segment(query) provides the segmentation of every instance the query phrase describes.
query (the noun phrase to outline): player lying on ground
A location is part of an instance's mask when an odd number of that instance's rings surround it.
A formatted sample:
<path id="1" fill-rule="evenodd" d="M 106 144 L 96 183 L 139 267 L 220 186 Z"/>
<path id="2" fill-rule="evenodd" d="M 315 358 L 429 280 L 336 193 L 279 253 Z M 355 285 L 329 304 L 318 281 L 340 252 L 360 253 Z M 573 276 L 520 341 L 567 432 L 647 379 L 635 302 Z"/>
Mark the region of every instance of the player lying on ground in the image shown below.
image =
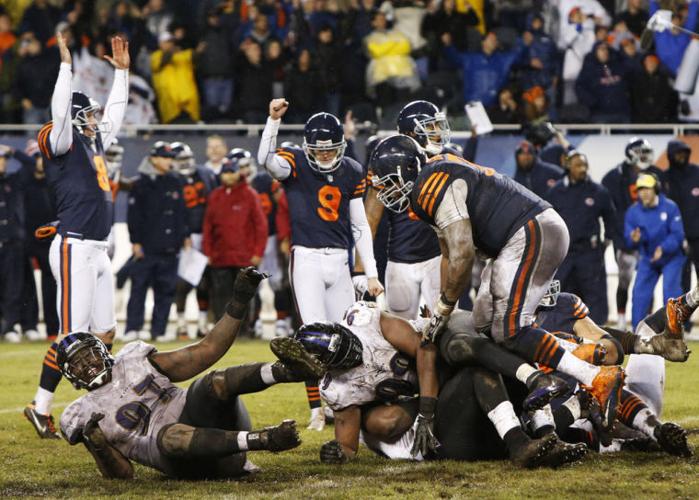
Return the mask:
<path id="1" fill-rule="evenodd" d="M 89 390 L 65 409 L 60 420 L 61 431 L 71 445 L 82 441 L 94 458 L 103 476 L 109 478 L 130 478 L 134 475 L 130 459 L 174 477 L 194 479 L 238 477 L 256 469 L 246 458 L 246 451 L 264 450 L 281 451 L 299 446 L 300 440 L 293 420 L 286 420 L 277 426 L 251 432 L 250 418 L 238 395 L 261 391 L 276 383 L 301 381 L 310 376 L 319 377 L 324 371 L 323 365 L 307 353 L 291 338 L 274 339 L 284 347 L 285 360 L 274 363 L 253 363 L 213 371 L 198 379 L 186 390 L 173 384 L 187 380 L 209 368 L 225 354 L 235 340 L 248 306 L 264 276 L 251 267 L 239 272 L 225 315 L 203 340 L 174 351 L 157 352 L 155 348 L 140 341 L 129 343 L 113 359 L 100 339 L 85 333 L 70 334 L 59 344 L 57 360 L 62 373 L 76 388 Z"/>
<path id="2" fill-rule="evenodd" d="M 440 392 L 439 400 L 425 396 L 421 385 L 419 401 L 414 399 L 417 381 L 426 377 L 416 375 L 411 360 L 421 355 L 420 336 L 414 324 L 381 311 L 371 303 L 358 302 L 349 309 L 342 323 L 318 323 L 305 325 L 295 334 L 298 340 L 328 366 L 328 372 L 321 382 L 321 395 L 335 414 L 335 440 L 324 444 L 321 451 L 321 461 L 329 463 L 342 463 L 357 455 L 362 422 L 375 432 L 397 438 L 413 427 L 413 436 L 401 457 L 457 458 L 470 460 L 492 458 L 490 451 L 477 445 L 484 428 L 502 457 L 508 456 L 519 465 L 530 467 L 548 464 L 557 465 L 576 460 L 586 452 L 582 447 L 565 445 L 552 435 L 543 440 L 531 440 L 522 429 L 499 376 L 484 368 L 473 368 L 473 382 L 469 382 L 471 398 L 462 404 L 477 405 L 462 408 L 456 399 L 443 400 L 444 388 Z M 400 418 L 386 427 L 381 422 L 387 419 L 382 415 L 367 423 L 366 417 L 374 407 L 406 401 L 411 400 L 413 413 L 399 412 Z M 439 446 L 440 433 L 450 435 L 440 423 L 447 423 L 465 433 L 460 445 Z M 530 404 L 545 404 L 548 398 L 534 390 L 537 395 Z M 462 412 L 473 418 L 462 421 Z M 440 373 L 440 379 L 447 375 Z"/>
<path id="3" fill-rule="evenodd" d="M 691 302 L 683 313 L 691 314 L 696 305 L 694 298 L 699 296 L 699 288 L 693 290 L 681 298 L 668 301 L 668 305 L 647 316 L 637 327 L 638 334 L 610 329 L 611 334 L 597 326 L 587 315 L 587 307 L 577 296 L 567 293 L 558 293 L 558 283 L 554 281 L 537 310 L 536 322 L 547 330 L 555 331 L 560 345 L 573 354 L 594 364 L 618 364 L 623 362 L 625 354 L 652 354 L 658 356 L 659 368 L 656 363 L 645 363 L 643 377 L 636 384 L 632 362 L 638 357 L 633 356 L 629 363 L 629 377 L 622 392 L 617 419 L 624 425 L 642 432 L 670 454 L 689 457 L 692 453 L 687 443 L 686 431 L 675 423 L 662 423 L 658 418 L 658 408 L 662 408 L 664 369 L 664 363 L 660 357 L 673 361 L 685 362 L 690 352 L 682 338 L 672 337 L 666 330 L 666 308 L 672 316 L 674 304 Z M 571 415 L 559 412 L 555 426 L 564 437 L 581 434 L 564 431 L 578 418 L 575 407 L 570 407 Z M 534 429 L 554 424 L 542 415 L 535 415 L 532 421 Z M 615 434 L 602 432 L 597 437 L 607 447 Z"/>
<path id="4" fill-rule="evenodd" d="M 479 166 L 452 155 L 440 155 L 427 159 L 421 147 L 408 136 L 392 136 L 378 144 L 371 157 L 369 168 L 373 175 L 372 184 L 379 192 L 379 199 L 388 209 L 405 212 L 409 206 L 417 216 L 431 225 L 437 232 L 442 252 L 441 297 L 432 309 L 433 317 L 424 332 L 425 342 L 436 342 L 465 287 L 470 284 L 476 248 L 490 259 L 483 272 L 481 284 L 474 306 L 474 317 L 478 331 L 487 332 L 495 341 L 528 361 L 553 367 L 576 378 L 589 388 L 604 410 L 604 425 L 610 426 L 613 421 L 624 378 L 624 370 L 620 366 L 598 367 L 581 360 L 559 347 L 551 334 L 534 323 L 534 313 L 568 248 L 569 235 L 565 223 L 547 202 L 493 169 Z"/>

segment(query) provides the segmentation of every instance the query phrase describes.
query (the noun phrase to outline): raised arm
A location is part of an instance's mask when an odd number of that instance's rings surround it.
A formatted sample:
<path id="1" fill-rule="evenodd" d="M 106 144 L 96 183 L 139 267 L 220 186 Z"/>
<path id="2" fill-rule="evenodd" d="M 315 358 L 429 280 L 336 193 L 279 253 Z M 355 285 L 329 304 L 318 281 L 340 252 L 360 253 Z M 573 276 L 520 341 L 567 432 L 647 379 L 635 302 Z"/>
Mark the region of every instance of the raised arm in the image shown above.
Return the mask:
<path id="1" fill-rule="evenodd" d="M 106 131 L 103 140 L 103 146 L 105 150 L 111 145 L 116 138 L 122 124 L 128 100 L 128 70 L 130 63 L 130 59 L 128 49 L 128 42 L 119 37 L 112 37 L 112 56 L 104 56 L 115 68 L 114 78 L 112 88 L 108 99 L 105 105 L 102 120 L 100 124 L 100 129 Z"/>
<path id="2" fill-rule="evenodd" d="M 150 355 L 149 359 L 156 368 L 173 382 L 185 381 L 201 373 L 209 368 L 221 358 L 231 347 L 244 320 L 249 304 L 256 294 L 259 283 L 266 276 L 249 266 L 239 272 L 234 285 L 232 298 L 226 307 L 226 312 L 213 329 L 205 338 L 198 342 L 173 351 L 159 352 Z"/>
<path id="3" fill-rule="evenodd" d="M 54 89 L 51 101 L 51 109 L 52 123 L 49 134 L 50 152 L 52 156 L 60 156 L 68 152 L 72 144 L 72 126 L 71 113 L 72 91 L 71 85 L 72 75 L 72 58 L 69 50 L 61 33 L 57 33 L 56 37 L 60 55 L 61 61 L 58 77 Z M 39 143 L 42 144 L 42 138 L 40 133 L 39 139 Z"/>
<path id="4" fill-rule="evenodd" d="M 258 164 L 263 165 L 272 177 L 280 181 L 289 177 L 292 171 L 292 167 L 288 161 L 275 153 L 278 130 L 281 122 L 281 118 L 285 113 L 288 108 L 289 104 L 284 98 L 270 100 L 269 109 L 269 115 L 263 132 L 258 150 L 257 157 Z"/>

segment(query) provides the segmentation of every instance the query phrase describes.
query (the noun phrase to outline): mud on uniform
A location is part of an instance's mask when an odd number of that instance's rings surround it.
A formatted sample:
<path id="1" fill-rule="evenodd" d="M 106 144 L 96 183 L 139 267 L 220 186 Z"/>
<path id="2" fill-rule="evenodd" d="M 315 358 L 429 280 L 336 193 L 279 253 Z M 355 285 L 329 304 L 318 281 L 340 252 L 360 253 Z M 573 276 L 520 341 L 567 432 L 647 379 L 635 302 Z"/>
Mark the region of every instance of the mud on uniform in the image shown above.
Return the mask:
<path id="1" fill-rule="evenodd" d="M 200 427 L 212 427 L 230 430 L 251 430 L 250 421 L 244 406 L 236 396 L 225 402 L 214 398 L 209 388 L 210 376 L 205 376 L 197 380 L 187 389 L 177 387 L 150 362 L 148 357 L 157 351 L 154 347 L 141 341 L 127 343 L 116 355 L 110 382 L 81 396 L 65 409 L 60 420 L 61 432 L 72 446 L 82 441 L 82 430 L 94 413 L 101 413 L 105 416 L 98 424 L 110 445 L 117 449 L 128 459 L 175 477 L 204 477 L 216 468 L 219 462 L 235 466 L 242 473 L 246 461 L 244 452 L 220 459 L 190 461 L 184 460 L 173 460 L 162 455 L 157 443 L 158 434 L 167 425 L 179 423 Z"/>

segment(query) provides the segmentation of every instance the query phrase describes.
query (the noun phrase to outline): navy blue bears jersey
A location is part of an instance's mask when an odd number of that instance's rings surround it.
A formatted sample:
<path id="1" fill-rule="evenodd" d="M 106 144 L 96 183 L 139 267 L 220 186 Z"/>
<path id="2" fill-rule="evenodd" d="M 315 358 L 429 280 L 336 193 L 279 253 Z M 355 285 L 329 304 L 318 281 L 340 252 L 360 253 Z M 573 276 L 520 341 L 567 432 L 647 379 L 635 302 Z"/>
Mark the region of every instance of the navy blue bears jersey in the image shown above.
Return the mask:
<path id="1" fill-rule="evenodd" d="M 275 196 L 281 188 L 280 182 L 272 178 L 265 170 L 257 174 L 253 179 L 251 185 L 257 192 L 264 212 L 268 219 L 268 236 L 276 235 L 276 223 L 277 203 Z"/>
<path id="2" fill-rule="evenodd" d="M 95 141 L 95 150 L 90 146 L 89 139 L 80 134 L 77 128 L 73 128 L 73 140 L 70 150 L 61 156 L 54 156 L 48 141 L 53 124 L 50 122 L 43 126 L 38 135 L 38 144 L 46 166 L 47 178 L 55 196 L 59 222 L 58 233 L 65 234 L 69 232 L 80 234 L 86 239 L 97 240 L 105 240 L 110 232 L 113 221 L 113 200 L 102 145 L 99 136 Z"/>
<path id="3" fill-rule="evenodd" d="M 186 211 L 188 228 L 193 233 L 202 233 L 203 221 L 207 203 L 208 196 L 216 186 L 216 179 L 214 173 L 205 168 L 201 167 L 197 167 L 195 171 L 190 175 L 181 175 L 182 185 L 182 190 Z"/>
<path id="4" fill-rule="evenodd" d="M 552 307 L 540 307 L 537 309 L 535 321 L 537 325 L 545 330 L 553 333 L 562 332 L 572 334 L 574 324 L 579 320 L 583 319 L 589 315 L 589 310 L 579 296 L 569 293 L 560 293 L 558 297 L 556 305 Z"/>
<path id="5" fill-rule="evenodd" d="M 292 168 L 291 174 L 282 181 L 288 201 L 291 224 L 291 244 L 312 248 L 349 248 L 353 242 L 350 227 L 349 204 L 351 199 L 363 197 L 366 189 L 366 178 L 359 163 L 345 156 L 339 168 L 330 173 L 322 174 L 313 170 L 308 163 L 304 153 L 301 149 L 289 147 L 276 150 L 276 154 L 288 161 Z"/>
<path id="6" fill-rule="evenodd" d="M 388 259 L 394 262 L 407 263 L 423 262 L 440 255 L 441 251 L 436 233 L 430 226 L 419 219 L 412 210 L 408 209 L 407 211 L 400 213 L 386 210 L 389 222 L 388 251 Z"/>
<path id="7" fill-rule="evenodd" d="M 472 227 L 474 243 L 476 247 L 490 257 L 496 257 L 513 234 L 528 221 L 546 209 L 551 208 L 549 204 L 513 180 L 498 173 L 494 169 L 480 166 L 452 154 L 431 157 L 417 177 L 411 195 L 411 208 L 419 218 L 433 226 L 437 226 L 434 217 L 449 186 L 457 179 L 464 179 L 468 188 L 466 205 Z"/>

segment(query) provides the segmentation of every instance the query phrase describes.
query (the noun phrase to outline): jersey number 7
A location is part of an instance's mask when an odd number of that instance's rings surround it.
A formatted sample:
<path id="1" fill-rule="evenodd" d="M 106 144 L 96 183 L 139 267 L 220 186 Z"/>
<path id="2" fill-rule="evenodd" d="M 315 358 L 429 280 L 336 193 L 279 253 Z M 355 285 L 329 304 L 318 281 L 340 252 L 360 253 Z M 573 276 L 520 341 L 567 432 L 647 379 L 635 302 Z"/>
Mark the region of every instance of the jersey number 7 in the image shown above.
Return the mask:
<path id="1" fill-rule="evenodd" d="M 335 186 L 325 185 L 318 190 L 318 199 L 320 207 L 316 209 L 319 216 L 323 221 L 333 222 L 337 221 L 339 217 L 339 212 L 342 194 L 339 188 Z"/>

